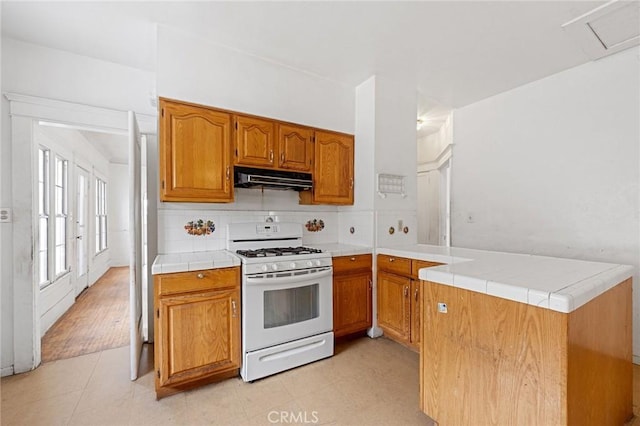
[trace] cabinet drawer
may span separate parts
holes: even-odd
[[[345,273],[363,269],[371,270],[372,266],[372,254],[363,254],[365,255],[344,256],[334,257],[333,262],[334,274]]]
[[[406,258],[386,255],[379,254],[377,258],[377,269],[382,270],[408,276],[412,274],[411,260]]]
[[[412,260],[412,276],[417,279],[419,279],[418,274],[420,269],[438,266],[443,264],[441,263],[434,262],[419,260],[414,260],[416,259]]]
[[[202,291],[214,289],[233,288],[240,285],[240,280],[239,267],[226,268],[195,271],[156,275],[155,280],[156,290],[160,296],[171,294],[198,291]]]

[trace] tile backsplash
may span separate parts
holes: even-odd
[[[264,210],[252,211],[213,210],[185,209],[181,210],[169,209],[158,209],[158,252],[163,254],[215,250],[225,249],[227,241],[227,224],[232,223],[255,222],[264,222],[270,217],[276,222],[291,222],[300,223],[303,234],[303,244],[313,244],[334,243],[338,241],[338,212],[324,211],[270,211]],[[199,220],[205,223],[210,222],[215,225],[213,232],[194,235],[186,232],[185,225]],[[314,220],[322,220],[324,227],[319,231],[308,231],[303,224]]]

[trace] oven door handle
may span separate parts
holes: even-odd
[[[275,285],[297,282],[302,282],[311,281],[333,275],[332,274],[332,268],[328,267],[327,269],[317,272],[305,274],[293,275],[283,277],[279,276],[279,277],[274,276],[270,277],[256,276],[246,276],[246,285],[273,284],[277,284]]]

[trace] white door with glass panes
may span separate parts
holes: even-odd
[[[76,232],[75,238],[76,246],[76,275],[75,296],[79,295],[84,289],[88,287],[88,238],[87,231],[88,227],[89,187],[89,175],[87,171],[80,167],[76,167],[76,215],[75,220],[76,224],[75,228]]]
[[[95,207],[95,252],[96,254],[101,252],[107,248],[107,197],[106,182],[98,176],[95,181],[96,200]]]

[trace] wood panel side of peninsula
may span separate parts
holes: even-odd
[[[632,388],[631,279],[627,279],[569,314],[423,280],[423,334],[420,359],[420,408],[441,426],[466,424],[571,425],[621,425],[632,417]],[[446,303],[446,313],[439,312],[438,303]]]

